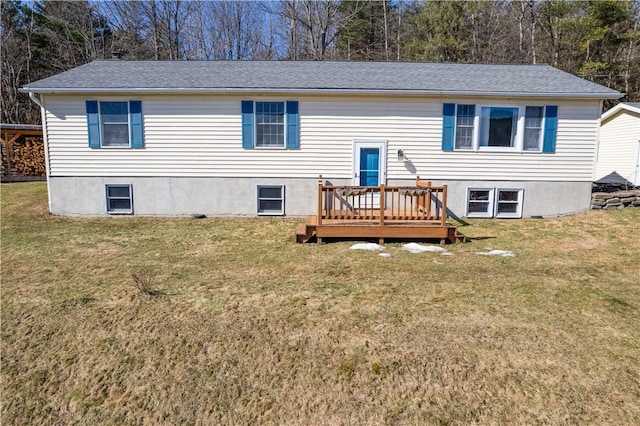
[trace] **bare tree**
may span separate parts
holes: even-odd
[[[320,1],[304,0],[286,0],[274,5],[267,4],[266,9],[269,13],[280,18],[283,30],[282,39],[286,45],[286,57],[291,60],[306,59],[323,60],[330,56],[329,50],[333,43],[339,31],[341,17],[339,13],[340,2],[335,0]]]

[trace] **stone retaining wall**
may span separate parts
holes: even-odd
[[[606,192],[596,192],[592,193],[591,205],[591,209],[621,209],[629,207],[640,207],[640,190],[630,190],[626,191]]]

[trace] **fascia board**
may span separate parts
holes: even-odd
[[[621,103],[620,103],[603,114],[601,118],[601,121],[606,121],[615,115],[622,110],[626,110],[632,112],[634,112],[640,114],[640,108],[635,107],[627,104]]]

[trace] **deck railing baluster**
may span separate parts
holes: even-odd
[[[382,184],[376,187],[342,186],[325,185],[321,174],[318,180],[318,205],[316,221],[316,226],[345,224],[349,222],[367,221],[381,227],[396,221],[425,221],[445,226],[447,219],[447,185],[439,186],[432,186],[431,182],[421,181],[417,178],[415,187],[401,187],[389,186]]]
[[[379,204],[380,213],[379,220],[379,224],[381,227],[384,226],[384,221],[385,199],[385,186],[386,185],[382,184],[380,185]]]

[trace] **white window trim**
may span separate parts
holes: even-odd
[[[496,188],[495,190],[494,217],[499,218],[522,218],[523,200],[523,188]],[[498,208],[500,203],[499,198],[499,193],[502,191],[510,191],[518,193],[517,205],[517,209],[515,213],[498,213]],[[508,203],[514,203],[512,202],[505,202]]]
[[[105,184],[105,207],[106,213],[111,215],[128,214],[133,214],[133,201],[132,184],[121,184],[113,183],[111,184]],[[109,199],[125,199],[122,197],[109,197],[109,187],[128,187],[129,191],[129,196],[128,198],[130,202],[130,209],[124,210],[109,210]]]
[[[542,154],[545,123],[546,117],[546,106],[537,103],[517,104],[496,103],[488,104],[476,104],[460,102],[455,104],[454,125],[454,133],[453,137],[454,145],[454,151],[469,152],[493,152],[533,154]],[[504,147],[480,146],[480,137],[481,115],[482,108],[492,108],[490,107],[505,108],[517,108],[518,112],[515,143],[515,147]],[[458,129],[457,122],[458,118],[457,111],[457,105],[475,105],[475,111],[473,135],[472,148],[456,148],[455,143]],[[526,112],[526,107],[543,107],[543,115],[541,125],[541,131],[538,150],[524,150],[524,136]]]
[[[524,195],[524,188],[494,187],[468,187],[467,191],[465,211],[468,218],[522,218]],[[517,209],[516,213],[504,213],[498,214],[499,194],[502,191],[514,191],[518,192]],[[471,191],[488,191],[489,195],[488,199],[489,207],[487,213],[473,213],[469,212],[470,196]]]
[[[473,218],[489,218],[493,217],[494,213],[495,188],[489,188],[471,187],[467,189],[466,206],[466,217]],[[470,212],[469,206],[471,202],[470,197],[471,191],[489,191],[488,201],[489,205],[486,213]],[[484,200],[480,202],[485,202]]]
[[[264,99],[260,100],[253,100],[253,106],[254,142],[254,149],[263,150],[287,150],[287,139],[288,125],[287,121],[288,117],[287,110],[287,101],[279,99]],[[258,143],[257,128],[258,130],[257,113],[257,103],[283,103],[284,109],[283,131],[284,137],[282,146],[259,146]]]
[[[100,135],[100,149],[131,149],[131,140],[130,105],[129,100],[116,99],[112,100],[98,100],[98,115]],[[128,145],[104,145],[104,133],[103,120],[101,106],[103,102],[111,103],[118,102],[122,102],[126,103],[127,107],[127,121]]]
[[[262,216],[283,216],[285,213],[285,195],[286,185],[280,185],[267,184],[263,185],[256,185],[256,209],[257,215]],[[260,212],[260,200],[281,200],[281,211],[275,211]],[[260,198],[260,188],[279,188],[281,191],[281,198]]]

